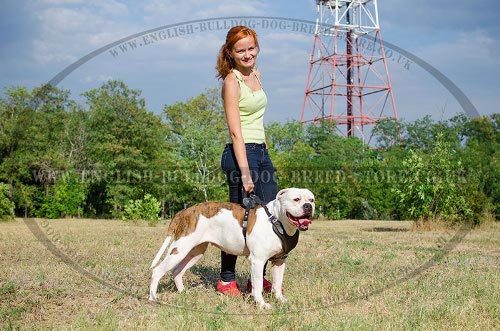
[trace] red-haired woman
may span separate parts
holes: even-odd
[[[244,26],[235,26],[228,31],[225,44],[221,47],[218,57],[216,68],[218,78],[223,80],[222,89],[222,96],[231,143],[226,145],[221,158],[221,166],[227,177],[229,188],[229,201],[242,204],[242,190],[255,193],[266,203],[275,199],[278,190],[275,169],[267,151],[263,117],[267,103],[267,98],[262,86],[260,74],[256,66],[256,61],[259,51],[259,45],[256,31]],[[236,256],[221,252],[221,268],[220,279],[217,284],[217,291],[232,296],[237,296],[241,294],[235,279],[235,272]],[[271,283],[264,278],[264,290],[271,291]],[[252,287],[249,282],[246,287]]]

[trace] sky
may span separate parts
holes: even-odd
[[[299,22],[315,22],[317,15],[316,0],[241,1],[237,0],[146,0],[142,1],[110,0],[0,0],[0,81],[1,91],[14,86],[23,86],[31,89],[48,82],[56,82],[58,87],[70,90],[74,99],[84,105],[83,92],[97,88],[110,79],[123,80],[130,88],[142,90],[148,110],[160,114],[165,105],[182,102],[220,84],[215,77],[215,64],[217,53],[224,40],[228,27],[236,23],[252,25],[258,33],[261,50],[257,61],[268,100],[265,122],[300,120],[314,36],[311,32],[312,23],[306,23],[302,29]],[[500,46],[500,2],[493,0],[462,1],[450,0],[432,1],[428,0],[412,1],[378,0],[378,8],[381,36],[391,57],[387,62],[397,111],[399,119],[411,121],[428,114],[438,121],[466,111],[469,116],[500,113]],[[126,42],[98,51],[104,47],[134,34]],[[464,110],[464,100],[470,101],[469,109]],[[395,61],[401,54],[405,54],[402,61]],[[73,63],[73,70],[62,72]]]

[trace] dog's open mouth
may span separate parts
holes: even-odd
[[[306,214],[299,217],[296,217],[287,212],[287,216],[291,223],[295,225],[299,230],[303,231],[307,230],[309,225],[311,222],[311,220],[309,219],[311,215],[308,215]]]

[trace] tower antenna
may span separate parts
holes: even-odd
[[[301,116],[301,124],[327,120],[335,122],[339,131],[345,136],[360,136],[367,145],[371,143],[373,126],[384,119],[399,122],[388,70],[386,55],[381,36],[378,15],[377,0],[316,0],[317,14],[314,40]]]

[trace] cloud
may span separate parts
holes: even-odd
[[[38,21],[38,35],[32,39],[33,52],[32,56],[35,62],[44,65],[51,63],[59,64],[64,63],[68,64],[74,61],[97,48],[123,37],[124,33],[135,31],[134,25],[128,25],[124,22],[115,23],[110,17],[127,15],[128,11],[127,7],[114,1],[108,2],[82,3],[76,0],[45,0],[42,5],[38,4],[32,9],[36,9],[36,17]],[[71,6],[66,4],[79,4],[79,6]]]
[[[68,5],[80,4],[85,3],[85,0],[41,0],[40,2],[41,4],[50,5],[55,5],[59,6]]]
[[[33,47],[33,57],[36,63],[44,65],[51,63],[58,64],[72,62],[98,48],[129,35],[146,30],[145,24],[152,24],[152,28],[175,23],[180,23],[198,18],[230,15],[237,10],[242,15],[257,15],[264,12],[265,4],[259,1],[244,1],[188,0],[180,2],[154,0],[148,1],[133,10],[123,3],[116,1],[44,0],[32,5],[38,21],[38,35],[31,43]],[[196,48],[193,42],[197,37],[189,38],[173,38],[170,44],[174,48],[170,51],[188,52],[188,48]],[[212,45],[205,42],[205,46]]]
[[[252,15],[251,16],[265,15],[267,6],[264,2],[258,1],[213,1],[218,5],[211,6],[208,8],[200,11],[201,17],[208,18],[217,17],[232,16],[236,16],[235,13],[239,13],[238,16]]]
[[[98,1],[93,1],[93,4],[99,9],[99,13],[104,16],[109,15],[116,17],[125,17],[129,15],[130,13],[129,8],[124,4],[117,1],[111,0],[101,1],[103,0],[96,0]]]
[[[81,10],[59,7],[52,7],[41,10],[37,15],[38,18],[45,33],[63,33],[61,32],[70,33],[79,32],[84,28],[94,27],[102,24],[102,18],[92,13],[86,9]]]
[[[163,25],[203,18],[213,18],[227,16],[236,16],[235,13],[242,16],[247,15],[261,15],[265,12],[266,4],[262,1],[223,0],[194,0],[174,1],[150,0],[144,7],[145,21],[151,24]]]
[[[446,74],[450,74],[452,79],[459,79],[464,78],[473,79],[486,68],[491,75],[498,76],[500,72],[498,57],[500,54],[498,44],[488,31],[480,29],[470,31],[458,32],[457,37],[448,40],[419,47],[416,51],[420,57],[439,69]],[[480,77],[483,82],[488,79],[488,76]],[[460,68],[460,70],[455,69]]]
[[[81,79],[81,83],[87,84],[102,83],[114,79],[114,77],[110,75],[106,75],[99,74],[95,75],[88,75]]]
[[[460,31],[474,29],[480,26],[484,28],[491,28],[498,32],[500,28],[498,24],[498,13],[500,9],[500,3],[496,0],[468,1],[440,0],[439,3],[435,1],[406,1],[403,3],[399,0],[386,0],[378,2],[379,12],[379,17],[382,23],[386,23],[403,30],[410,29],[418,29],[422,31],[429,32],[446,29],[447,30]]]
[[[100,15],[125,16],[129,14],[129,10],[127,6],[119,1],[113,0],[108,0],[104,1],[100,0],[40,0],[39,3],[46,6],[53,7],[72,7],[75,9],[87,8],[98,11]]]

